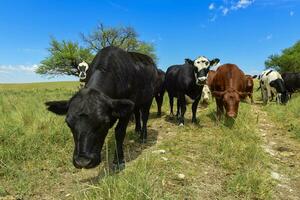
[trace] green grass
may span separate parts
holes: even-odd
[[[273,102],[264,107],[264,110],[268,112],[269,116],[274,120],[275,120],[277,125],[289,132],[292,133],[293,136],[299,140],[300,140],[300,95],[298,94],[294,94],[291,99],[288,103],[287,105],[280,105]]]
[[[70,132],[64,121],[64,117],[59,117],[47,112],[43,103],[48,100],[67,99],[77,90],[77,83],[40,83],[25,85],[0,85],[0,197],[7,195],[28,199],[52,198],[57,199],[197,199],[272,199],[273,182],[270,177],[269,166],[270,160],[261,147],[262,142],[256,129],[257,124],[255,115],[251,109],[251,105],[246,103],[241,104],[238,118],[232,126],[227,122],[223,121],[219,123],[215,121],[215,102],[211,103],[207,109],[200,108],[198,112],[199,125],[191,124],[190,104],[186,116],[186,123],[185,127],[178,127],[175,119],[169,119],[168,115],[169,111],[167,95],[165,99],[163,109],[165,113],[162,118],[155,118],[156,107],[155,102],[152,106],[149,124],[149,139],[147,144],[142,145],[138,143],[138,137],[134,132],[133,123],[128,128],[125,143],[126,169],[119,173],[112,173],[110,166],[113,158],[114,140],[112,128],[102,151],[102,164],[94,170],[77,170],[72,166],[71,159],[73,148],[73,140]],[[163,154],[152,153],[159,149],[163,149],[167,152]],[[177,178],[180,173],[185,175],[184,179]]]

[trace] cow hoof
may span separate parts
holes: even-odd
[[[124,170],[125,168],[125,162],[121,162],[123,163],[113,163],[113,164],[112,168],[114,172],[118,172]]]
[[[182,123],[179,124],[180,127],[185,125]]]

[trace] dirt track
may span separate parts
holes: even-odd
[[[300,177],[295,175],[299,174],[300,170],[300,146],[299,142],[295,141],[288,132],[288,130],[285,130],[270,119],[265,111],[263,111],[259,105],[253,105],[252,108],[255,114],[257,115],[258,129],[264,142],[263,148],[265,152],[269,154],[271,158],[271,176],[276,182],[275,199],[283,199],[300,200]]]

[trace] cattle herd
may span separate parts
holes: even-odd
[[[123,144],[128,124],[133,113],[135,117],[135,130],[140,136],[140,142],[145,143],[147,139],[147,123],[153,98],[155,98],[158,108],[157,115],[161,116],[161,108],[165,91],[168,93],[170,106],[170,115],[174,116],[173,107],[174,98],[177,98],[177,106],[176,115],[180,126],[184,125],[184,116],[187,104],[192,102],[192,123],[197,123],[196,112],[202,95],[207,102],[209,91],[215,99],[218,120],[225,113],[226,117],[233,118],[238,115],[239,102],[249,96],[253,104],[253,78],[259,78],[263,102],[267,103],[274,96],[278,102],[285,104],[293,92],[300,88],[300,73],[285,73],[281,75],[273,70],[265,70],[261,75],[253,77],[245,74],[239,67],[233,64],[225,64],[218,67],[216,71],[210,70],[211,66],[215,66],[221,61],[217,58],[210,60],[202,55],[194,60],[186,59],[184,64],[170,66],[165,73],[157,68],[152,59],[148,55],[132,52],[128,52],[116,47],[107,47],[100,50],[89,65],[84,62],[78,65],[81,81],[86,83],[70,100],[46,102],[48,110],[59,115],[66,115],[65,120],[73,135],[74,141],[73,163],[76,168],[93,168],[101,163],[101,151],[108,131],[117,122],[115,129],[116,149],[113,164],[116,169],[121,169],[125,167]]]

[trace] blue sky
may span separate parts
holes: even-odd
[[[51,79],[35,74],[34,70],[43,58],[47,56],[47,49],[51,35],[60,40],[64,39],[81,42],[79,33],[87,33],[93,30],[99,21],[108,26],[128,25],[134,27],[139,34],[141,40],[153,42],[159,59],[158,66],[164,70],[170,65],[183,63],[184,57],[193,59],[201,55],[211,58],[219,57],[222,63],[234,63],[247,73],[255,74],[264,69],[264,62],[270,54],[279,53],[282,49],[290,46],[300,39],[300,0],[175,0],[88,0],[63,0],[0,0],[0,83],[13,82],[31,82],[65,80],[77,80],[73,77],[59,77]]]

